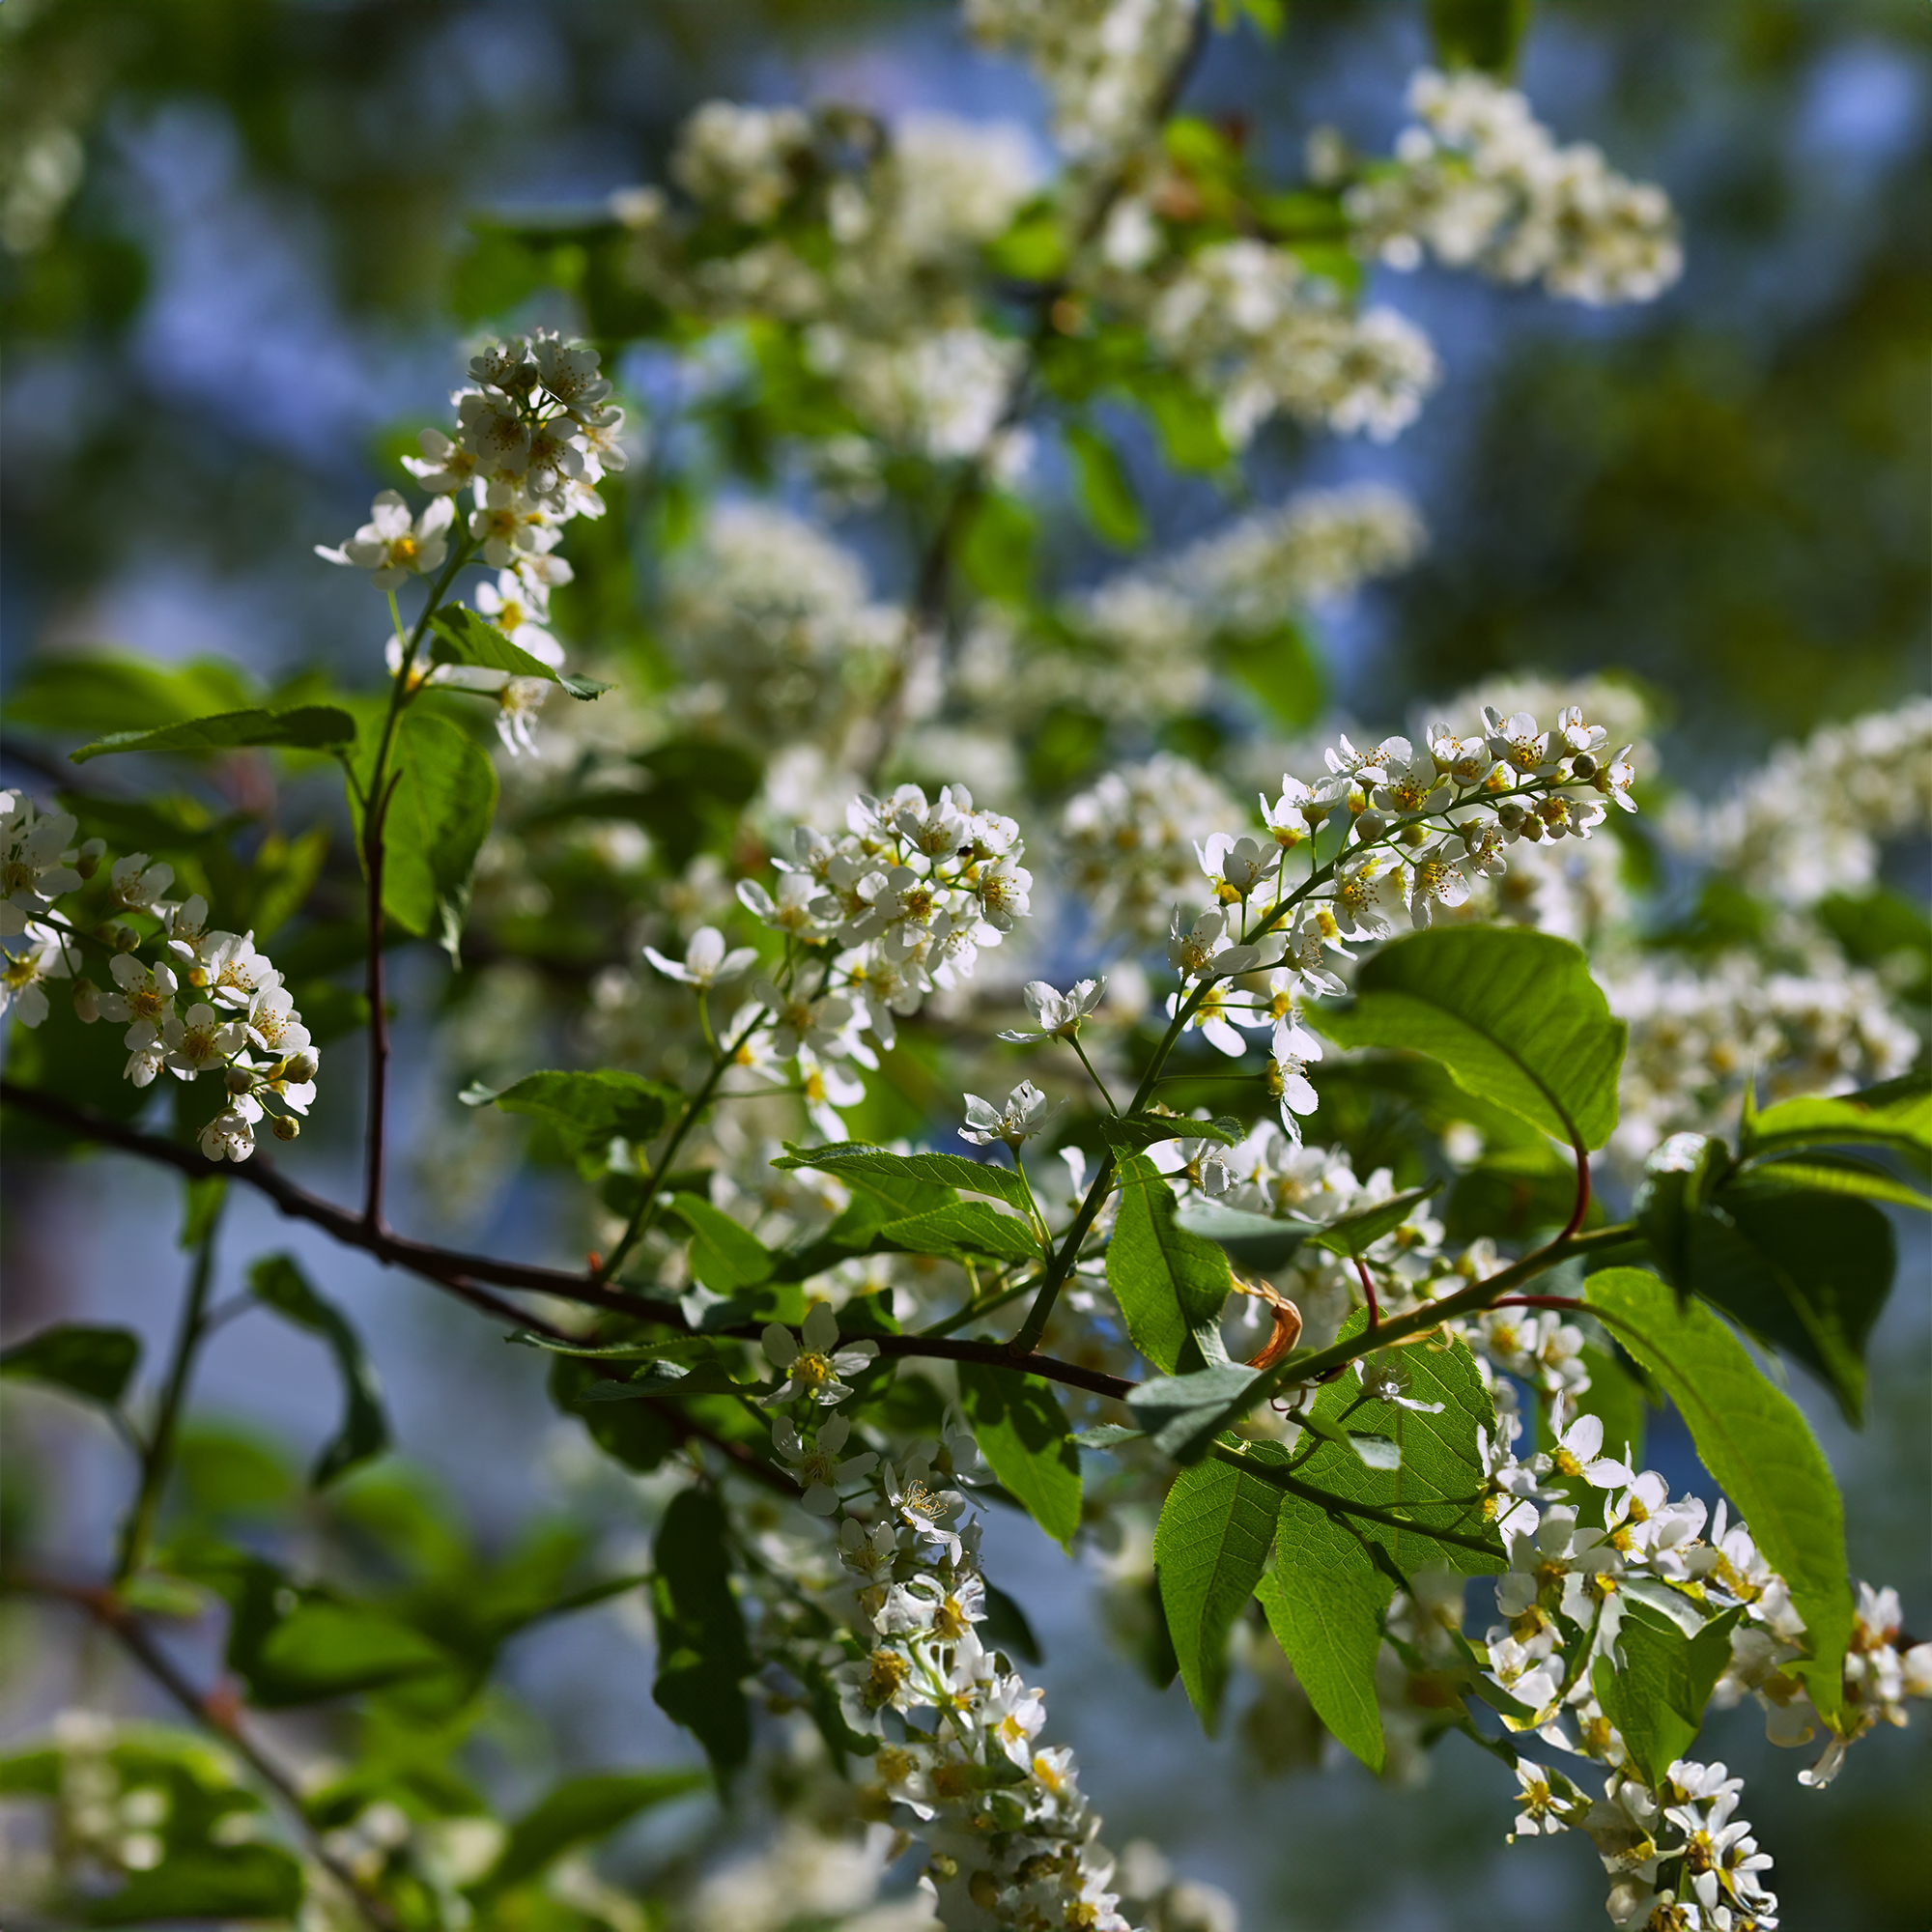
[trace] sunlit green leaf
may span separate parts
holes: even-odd
[[[980,1448],[1002,1485],[1025,1506],[1048,1535],[1067,1547],[1079,1528],[1081,1509],[1080,1456],[1069,1435],[1066,1419],[1048,1382],[982,1363],[964,1361],[957,1366],[961,1404]]]

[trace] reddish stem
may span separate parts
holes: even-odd
[[[1577,1179],[1576,1200],[1570,1218],[1553,1245],[1566,1241],[1579,1231],[1587,1213],[1591,1198],[1591,1183],[1587,1151],[1579,1142],[1575,1145]]]
[[[1586,1306],[1581,1299],[1544,1295],[1504,1296],[1489,1305],[1493,1308],[1518,1307],[1516,1306],[1565,1310],[1579,1310]]]
[[[1355,1264],[1365,1298],[1367,1313],[1367,1331],[1372,1334],[1378,1328],[1380,1321],[1378,1302],[1369,1270],[1364,1261],[1356,1256]]]

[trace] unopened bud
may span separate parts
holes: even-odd
[[[1589,753],[1580,753],[1574,758],[1572,768],[1574,777],[1580,781],[1588,781],[1594,779],[1598,770],[1597,760]]]
[[[129,926],[116,923],[109,927],[106,935],[116,952],[122,953],[130,953],[137,950],[140,943],[139,935]]]
[[[105,852],[105,840],[99,838],[92,838],[82,843],[74,860],[74,868],[84,880],[94,876]]]
[[[1515,801],[1506,801],[1498,808],[1497,818],[1506,830],[1514,832],[1520,828],[1524,817],[1523,808]]]
[[[82,976],[74,980],[72,990],[73,1007],[76,1016],[82,1023],[91,1024],[99,1018],[100,989],[90,980]]]
[[[276,1115],[271,1118],[271,1131],[276,1139],[286,1142],[292,1141],[298,1137],[300,1130],[299,1122],[292,1116]]]
[[[1538,842],[1545,835],[1545,830],[1542,820],[1532,814],[1523,813],[1518,828],[1521,837],[1532,842]]]
[[[295,1082],[303,1083],[313,1080],[319,1067],[319,1058],[312,1050],[304,1049],[285,1060],[282,1066],[282,1077]]]
[[[1372,842],[1381,838],[1386,830],[1386,821],[1382,813],[1370,808],[1360,811],[1355,821],[1356,836],[1362,842]]]
[[[251,1068],[237,1065],[229,1067],[225,1075],[225,1086],[231,1094],[239,1095],[251,1092],[256,1084],[257,1076]]]
[[[1409,847],[1417,847],[1425,843],[1430,836],[1428,828],[1420,822],[1404,825],[1396,835],[1400,842]]]

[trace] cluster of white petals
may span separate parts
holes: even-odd
[[[1558,145],[1520,93],[1472,69],[1448,75],[1426,69],[1411,81],[1408,103],[1418,122],[1400,136],[1394,161],[1370,169],[1343,197],[1359,248],[1401,270],[1415,268],[1426,250],[1450,267],[1475,266],[1507,282],[1540,281],[1550,295],[1595,304],[1653,300],[1679,277],[1683,262],[1668,198],[1655,185],[1632,182],[1611,169],[1593,144]]]

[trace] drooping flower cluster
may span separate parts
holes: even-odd
[[[1569,1419],[1557,1404],[1558,1447],[1522,1463],[1499,1449],[1490,1478],[1511,1563],[1495,1588],[1499,1618],[1485,1640],[1490,1676],[1526,1709],[1505,1722],[1554,1748],[1595,1759],[1610,1769],[1603,1800],[1593,1800],[1559,1773],[1521,1761],[1519,1836],[1579,1829],[1593,1838],[1614,1881],[1608,1908],[1616,1924],[1744,1932],[1776,1925],[1776,1900],[1760,1880],[1770,1863],[1735,1812],[1741,1784],[1721,1767],[1673,1762],[1660,1785],[1648,1784],[1596,1695],[1594,1662],[1616,1655],[1618,1632],[1633,1604],[1693,1636],[1711,1620],[1736,1611],[1729,1665],[1714,1695],[1720,1706],[1751,1692],[1766,1710],[1773,1742],[1800,1746],[1825,1730],[1791,1666],[1810,1652],[1786,1581],[1768,1567],[1744,1523],[1728,1524],[1722,1501],[1705,1538],[1706,1505],[1692,1496],[1672,1501],[1661,1475],[1635,1472],[1611,1450],[1596,1416]],[[1897,1596],[1861,1585],[1852,1644],[1845,1662],[1846,1716],[1803,1782],[1828,1783],[1851,1743],[1879,1722],[1906,1723],[1905,1698],[1932,1695],[1932,1643],[1899,1653]],[[1552,1478],[1579,1480],[1602,1498],[1600,1509],[1556,1501]]]
[[[163,1068],[185,1083],[213,1073],[226,1088],[226,1104],[199,1132],[200,1149],[209,1159],[244,1160],[253,1152],[255,1128],[266,1117],[277,1138],[294,1139],[313,1099],[319,1057],[280,974],[248,934],[208,928],[209,905],[198,892],[179,901],[163,897],[175,880],[172,867],[130,853],[109,867],[103,906],[82,916],[55,903],[99,874],[106,850],[99,838],[70,848],[78,824],[71,813],[39,814],[30,798],[0,792],[0,875],[9,891],[0,907],[0,930],[20,944],[7,948],[0,977],[0,1007],[33,1029],[48,1018],[47,981],[71,980],[74,1014],[85,1024],[102,1020],[126,1026],[126,1076],[137,1089],[152,1085]],[[104,952],[110,986],[104,989],[79,971],[89,947]]]
[[[1633,182],[1612,170],[1594,144],[1557,145],[1521,94],[1474,70],[1448,75],[1425,69],[1411,81],[1408,105],[1419,121],[1401,135],[1393,161],[1369,168],[1343,196],[1358,248],[1401,270],[1418,267],[1426,250],[1450,267],[1475,266],[1507,282],[1540,281],[1549,294],[1594,304],[1652,300],[1679,277],[1683,262],[1668,200],[1657,186]]]
[[[595,486],[628,462],[620,437],[624,417],[593,349],[540,328],[529,337],[493,343],[470,359],[472,385],[456,390],[457,435],[427,427],[418,436],[422,454],[402,459],[432,500],[413,520],[400,492],[385,489],[375,498],[370,522],[339,547],[315,546],[325,560],[369,572],[373,586],[389,594],[415,577],[439,582],[455,542],[457,565],[481,562],[498,574],[477,590],[477,610],[524,650],[553,668],[563,665],[563,651],[547,629],[549,592],[572,579],[571,565],[555,554],[565,526],[574,516],[601,517],[606,507]],[[391,672],[409,668],[410,678],[497,695],[499,735],[512,753],[533,748],[533,715],[548,695],[549,681],[480,666],[432,663],[404,636],[399,619],[387,646]],[[459,529],[457,500],[467,489],[474,505]]]
[[[878,1740],[860,1797],[875,1816],[890,1815],[928,1849],[921,1887],[936,1900],[940,1923],[960,1929],[1077,1925],[1097,1932],[1128,1932],[1112,1881],[1113,1861],[1094,1839],[1098,1825],[1079,1790],[1071,1748],[1043,1745],[1044,1701],[980,1635],[987,1597],[979,1560],[980,1524],[941,1470],[968,1467],[978,1455],[964,1431],[898,1463],[880,1464],[872,1452],[842,1458],[849,1433],[841,1418],[819,1419],[809,1444],[788,1419],[776,1425],[776,1445],[803,1487],[806,1509],[838,1521],[838,1550],[849,1582],[826,1595],[841,1625],[841,1657],[830,1673],[848,1729]]]

